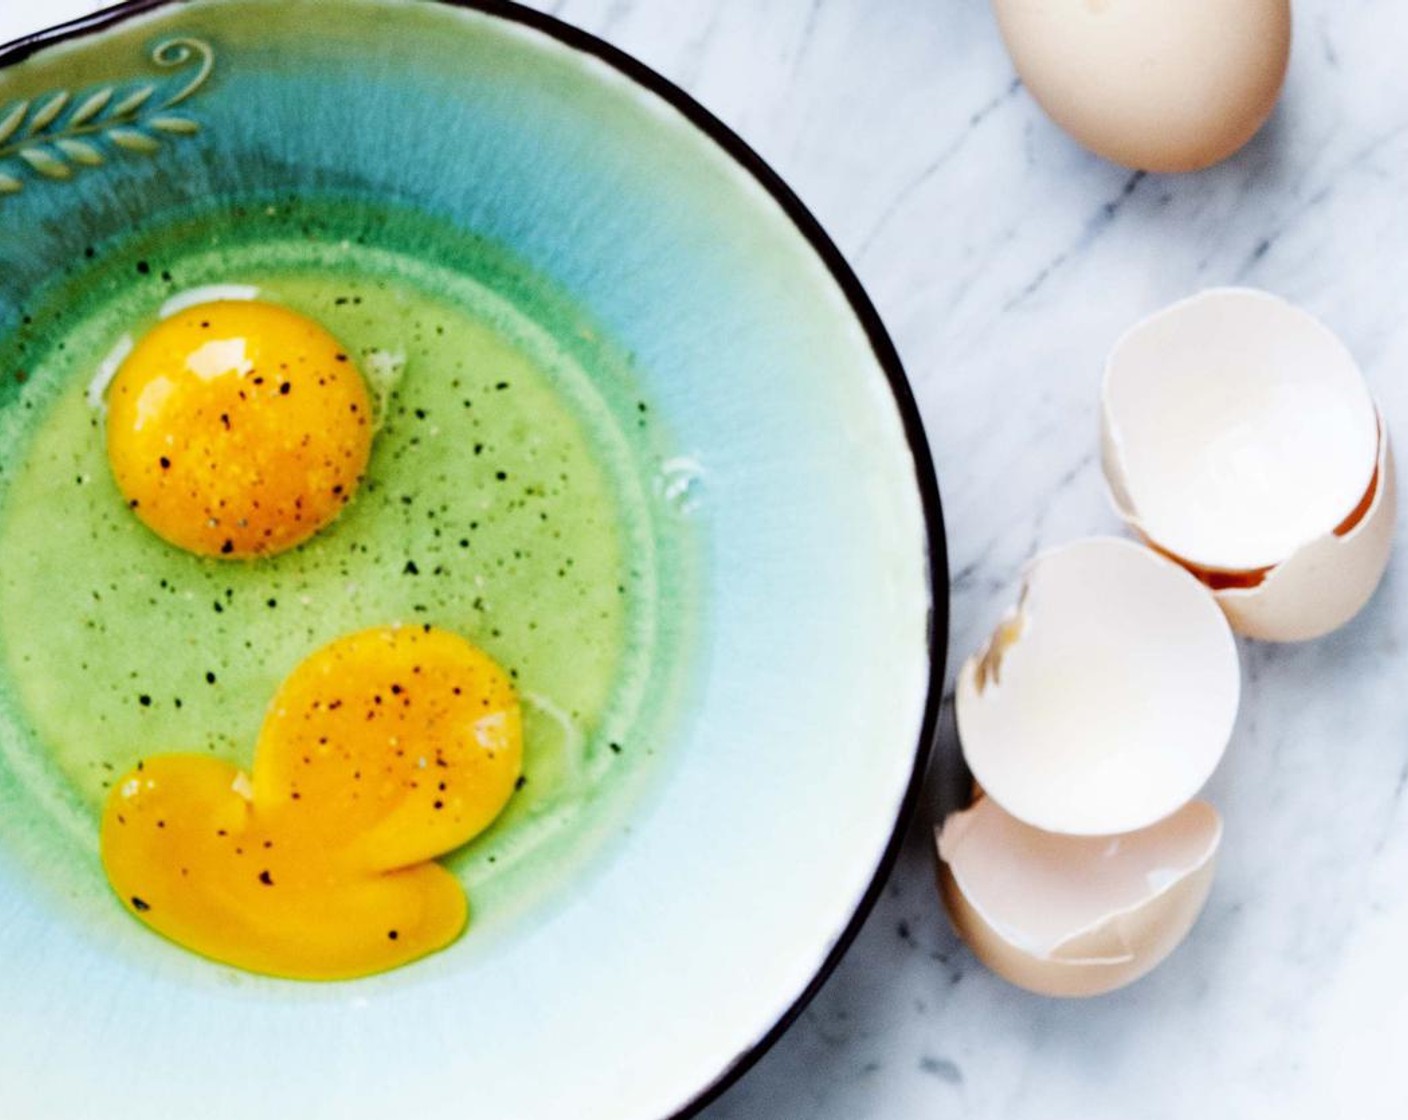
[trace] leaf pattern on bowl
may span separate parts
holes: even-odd
[[[193,70],[183,84],[162,99],[156,84],[144,83],[125,88],[109,85],[86,91],[61,90],[0,107],[0,196],[19,194],[30,180],[66,181],[81,169],[99,167],[122,152],[149,154],[159,151],[164,141],[195,135],[201,130],[198,121],[171,110],[195,94],[208,81],[215,64],[215,52],[208,42],[187,36],[164,40],[153,48],[150,60],[160,68]]]

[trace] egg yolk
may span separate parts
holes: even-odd
[[[369,459],[373,419],[364,380],[338,341],[316,323],[290,310],[259,301],[219,301],[192,307],[163,320],[138,342],[119,368],[107,395],[107,441],[109,458],[118,487],[137,516],[168,543],[201,555],[236,558],[273,554],[302,543],[334,519],[354,494]]]
[[[467,924],[468,904],[458,880],[433,860],[480,834],[500,813],[516,789],[522,766],[521,716],[515,693],[505,674],[489,657],[452,633],[428,628],[382,628],[343,637],[312,655],[291,674],[272,702],[258,740],[252,776],[203,755],[166,755],[148,759],[118,782],[107,803],[101,830],[101,853],[108,879],[125,906],[149,927],[199,954],[249,970],[294,979],[346,979],[384,971],[442,948],[457,938]]]

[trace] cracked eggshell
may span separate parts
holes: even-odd
[[[1236,647],[1226,618],[1207,589],[1179,565],[1131,541],[1093,537],[1041,555],[1029,565],[1020,599],[989,640],[961,669],[956,694],[957,725],[965,757],[978,785],[1009,813],[1039,830],[1075,836],[1111,835],[1139,830],[1172,814],[1193,797],[1216,768],[1230,738],[1239,702],[1240,676]]]
[[[1109,992],[1139,979],[1161,963],[1187,935],[1203,908],[1211,886],[1222,829],[1218,814],[1208,803],[1194,802],[1152,827],[1127,835],[1098,838],[1060,836],[1036,830],[1009,815],[990,797],[949,818],[938,832],[942,897],[956,930],[985,965],[1014,985],[1048,996],[1091,996]]]
[[[1397,521],[1396,470],[1387,428],[1381,428],[1378,467],[1367,507],[1361,518],[1297,550],[1288,560],[1268,572],[1252,587],[1228,587],[1215,591],[1216,598],[1238,632],[1261,640],[1298,641],[1314,639],[1335,630],[1358,614],[1371,598],[1387,568]]]
[[[1314,638],[1344,623],[1368,601],[1386,566],[1396,512],[1393,467],[1387,433],[1357,363],[1337,336],[1307,312],[1263,291],[1231,288],[1210,290],[1158,312],[1134,327],[1118,342],[1106,366],[1102,404],[1102,455],[1105,474],[1115,506],[1130,526],[1154,547],[1181,562],[1216,591],[1235,626],[1250,636],[1278,640]]]
[[[1291,19],[1288,0],[992,0],[999,27],[1018,74],[1048,115],[1088,149],[1127,167],[1157,172],[1185,172],[1201,169],[1228,157],[1250,140],[1272,112],[1284,82],[1290,53]]]

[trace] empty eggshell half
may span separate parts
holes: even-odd
[[[1235,721],[1241,685],[1237,651],[1227,620],[1208,590],[1179,565],[1131,541],[1095,537],[1043,554],[1029,565],[1020,599],[985,646],[960,671],[956,696],[957,725],[965,757],[981,789],[1019,820],[1045,831],[1077,836],[1113,835],[1142,829],[1174,813],[1195,795],[1221,760]]]
[[[1217,812],[1206,803],[1194,802],[1150,828],[1127,835],[1098,838],[1059,836],[1036,830],[1014,818],[989,797],[948,818],[938,835],[942,895],[954,926],[983,963],[1010,982],[1037,993],[1054,996],[1093,996],[1130,984],[1160,964],[1186,936],[1202,910],[1210,890],[1222,828]]]
[[[1129,525],[1155,547],[1187,566],[1212,587],[1240,630],[1255,636],[1288,640],[1319,635],[1347,621],[1368,599],[1384,571],[1395,508],[1387,434],[1358,365],[1338,337],[1309,313],[1263,291],[1229,288],[1210,290],[1159,312],[1132,328],[1116,345],[1105,370],[1102,415],[1102,460],[1113,501]]]

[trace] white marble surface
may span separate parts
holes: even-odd
[[[1120,331],[1145,312],[1206,285],[1235,282],[1264,286],[1299,301],[1334,324],[1363,362],[1392,427],[1408,434],[1408,68],[1402,60],[1408,13],[1401,0],[1296,0],[1296,46],[1287,94],[1269,129],[1231,163],[1193,178],[1136,177],[1080,152],[1047,122],[1015,80],[985,3],[973,0],[538,0],[539,5],[614,42],[675,79],[741,133],[794,185],[855,265],[897,341],[921,401],[944,487],[953,570],[953,655],[970,651],[1006,603],[1021,564],[1042,546],[1118,528],[1103,499],[1095,451],[1097,381],[1103,356]],[[706,1113],[707,1120],[987,1120],[991,1118],[1404,1116],[1408,1099],[1400,1052],[1408,1035],[1408,709],[1404,550],[1367,613],[1334,638],[1301,647],[1243,646],[1245,699],[1234,745],[1208,792],[1228,822],[1221,869],[1208,911],[1187,945],[1146,982],[1095,1003],[1062,1003],[1029,997],[988,975],[954,939],[937,905],[928,833],[956,747],[948,718],[926,805],[882,900],[851,953],[800,1022],[753,1072]],[[83,0],[0,0],[0,39],[94,5]]]

